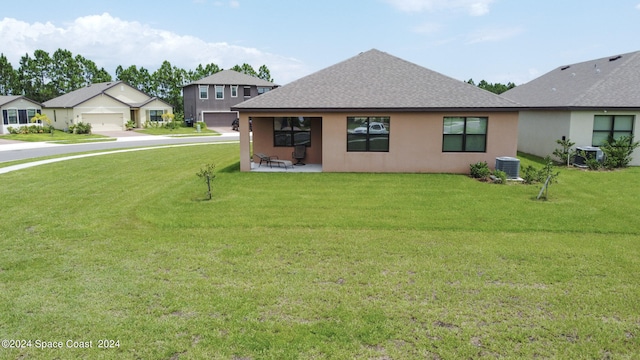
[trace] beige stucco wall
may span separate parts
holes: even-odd
[[[554,150],[560,146],[555,142],[563,136],[573,139],[571,131],[574,128],[571,126],[570,113],[566,111],[521,111],[519,116],[518,129],[518,150],[525,153],[543,157],[551,155]]]
[[[522,111],[519,118],[518,133],[518,150],[527,153],[543,157],[552,154],[554,150],[560,147],[556,141],[565,136],[578,146],[592,146],[593,124],[595,115],[635,115],[634,131],[636,135],[640,126],[640,112],[634,111],[588,110],[586,111]],[[636,149],[633,155],[631,165],[640,167],[640,150]]]
[[[517,148],[518,112],[489,113],[485,112],[433,113],[382,113],[370,112],[356,113],[315,113],[277,114],[241,113],[241,171],[250,171],[248,136],[242,137],[242,123],[247,122],[250,115],[253,119],[253,151],[290,159],[292,148],[273,148],[272,116],[322,116],[321,131],[312,123],[312,145],[307,151],[309,163],[321,163],[324,172],[427,172],[468,173],[470,164],[485,160],[493,168],[495,164],[495,158],[501,156],[516,156]],[[442,151],[443,121],[444,116],[488,116],[487,150],[483,153],[446,153]],[[347,141],[346,120],[347,116],[390,116],[390,137],[389,152],[346,152]],[[317,133],[321,133],[320,140]]]
[[[150,97],[142,92],[126,84],[122,83],[117,86],[108,89],[104,92],[123,102],[128,104],[132,104],[141,103],[150,99]]]

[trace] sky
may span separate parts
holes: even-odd
[[[275,83],[283,85],[374,48],[462,81],[467,80],[522,84],[561,66],[640,50],[640,0],[433,0],[113,0],[30,0],[26,2],[11,1],[2,4],[0,15],[0,50],[17,70],[21,57],[40,49],[52,54],[58,49],[65,49],[91,60],[114,76],[117,65],[143,67],[154,72],[165,60],[187,71],[212,62],[225,69],[247,62],[257,70],[263,64],[269,68]]]

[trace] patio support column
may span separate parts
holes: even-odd
[[[240,151],[240,171],[251,171],[251,164],[250,141],[249,116],[247,114],[239,113],[239,129]]]

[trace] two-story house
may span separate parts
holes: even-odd
[[[232,123],[238,116],[237,111],[231,111],[231,107],[278,87],[278,85],[268,81],[232,70],[225,70],[193,82],[183,87],[184,111],[185,119],[190,119],[195,122],[200,121],[205,122],[208,127],[230,127]]]

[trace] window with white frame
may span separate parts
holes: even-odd
[[[147,110],[148,116],[148,120],[151,122],[162,122],[163,120],[162,116],[165,112],[165,110]]]
[[[265,93],[271,90],[270,89],[269,87],[258,87],[257,89],[258,91],[258,95]]]
[[[199,98],[202,99],[208,99],[208,85],[200,85],[199,88]]]
[[[234,98],[238,96],[238,85],[232,85],[231,88],[231,97],[235,97]]]
[[[224,99],[224,85],[215,85],[215,99],[219,100]]]
[[[36,116],[37,110],[33,108],[29,109],[27,109],[27,118],[28,122],[31,122],[31,119]],[[40,120],[38,120],[37,124],[41,124],[43,122]]]
[[[18,124],[18,110],[16,109],[8,109],[7,112],[8,124]]]

